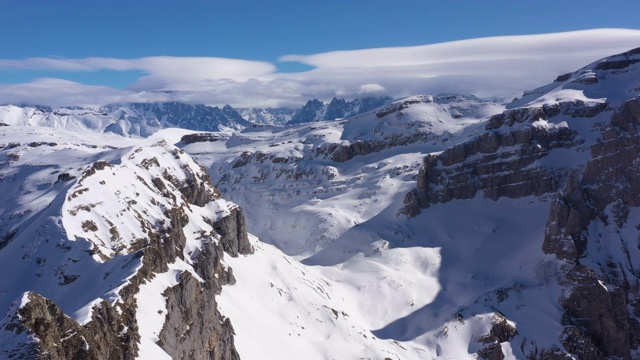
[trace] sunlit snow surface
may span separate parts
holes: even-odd
[[[500,346],[508,359],[524,359],[530,350],[557,345],[561,329],[560,290],[553,279],[558,260],[540,250],[553,194],[537,197],[486,199],[480,191],[475,198],[433,205],[414,218],[399,214],[405,194],[416,186],[416,176],[426,154],[435,154],[485,131],[487,116],[503,111],[503,106],[469,97],[439,98],[419,96],[398,101],[376,111],[345,120],[278,127],[258,126],[241,131],[222,131],[207,140],[187,144],[180,139],[195,132],[176,129],[159,131],[147,139],[129,139],[38,128],[12,126],[0,128],[0,141],[4,144],[0,214],[3,236],[18,228],[25,228],[0,254],[0,264],[17,276],[0,278],[0,305],[4,310],[24,301],[24,291],[34,290],[50,298],[81,323],[90,319],[90,305],[101,299],[118,302],[116,291],[140,265],[125,249],[139,234],[131,228],[123,209],[132,209],[150,218],[161,216],[126,202],[137,189],[129,188],[135,178],[149,176],[137,168],[138,161],[154,153],[166,160],[161,166],[180,173],[173,160],[192,165],[187,155],[175,151],[174,143],[205,166],[224,197],[243,207],[256,254],[225,259],[238,283],[224,287],[217,300],[221,311],[233,324],[237,349],[242,359],[301,359],[383,358],[400,359],[474,359],[482,346],[477,337],[488,333],[496,314],[503,314],[518,331],[517,338]],[[602,78],[593,65],[544,87],[536,89],[507,105],[511,108],[562,104],[568,106],[608,104],[613,107],[637,94],[638,64]],[[592,118],[561,116],[515,124],[513,128],[532,126],[548,129],[570,127],[586,145],[556,150],[533,165],[579,170],[589,158],[588,144],[593,143],[611,112],[606,111]],[[155,343],[162,324],[163,289],[176,283],[175,271],[191,269],[188,263],[178,262],[143,286],[136,299],[148,305],[137,314],[142,338],[140,357],[167,357]],[[332,150],[362,142],[379,142],[375,151],[335,161]],[[115,166],[91,180],[90,192],[83,192],[81,176],[89,164],[104,159]],[[230,208],[222,199],[209,206],[191,210],[191,219]],[[77,207],[76,200],[83,205],[105,203],[102,212],[67,217]],[[638,233],[632,228],[616,229],[596,221],[592,225],[605,233],[619,230],[626,242]],[[123,239],[113,239],[104,232],[99,215],[112,219]],[[120,194],[96,194],[102,182],[112,182]],[[184,233],[193,234],[208,224],[191,221]],[[101,226],[90,234],[81,225],[89,219]],[[83,275],[67,285],[58,285],[65,275]],[[142,201],[165,201],[143,190]],[[198,247],[197,239],[189,238],[186,253]],[[77,179],[56,181],[63,172]],[[87,249],[99,249],[102,256],[90,256]],[[636,209],[631,209],[630,219],[640,218]],[[611,247],[611,256],[622,256]],[[590,247],[602,245],[595,238]]]
[[[136,298],[138,309],[136,313],[141,337],[140,358],[170,358],[156,343],[167,313],[163,293],[168,287],[176,285],[178,272],[189,271],[198,279],[191,265],[191,256],[205,241],[201,234],[213,234],[212,222],[229,214],[235,204],[217,198],[202,206],[188,205],[177,187],[165,178],[165,172],[178,182],[194,174],[204,173],[202,168],[181,150],[160,138],[130,139],[112,135],[70,132],[66,130],[40,127],[5,126],[0,128],[0,145],[3,149],[0,158],[0,234],[3,242],[0,254],[0,266],[5,276],[0,277],[0,308],[6,311],[24,305],[26,291],[34,291],[51,300],[81,325],[91,321],[93,307],[103,301],[113,305],[122,300],[119,292],[140,269],[143,259],[136,252],[148,236],[149,231],[160,231],[161,224],[169,222],[165,210],[182,206],[189,221],[183,230],[186,237],[184,259],[169,265],[169,270],[142,284]],[[3,334],[0,341],[0,354],[15,344],[15,339],[9,339]],[[151,183],[163,182],[162,191]]]
[[[209,169],[214,182],[225,196],[239,204],[249,216],[248,229],[262,240],[275,245],[287,254],[302,258],[314,253],[339,237],[350,228],[370,219],[399,200],[394,206],[397,210],[405,193],[415,186],[415,177],[425,155],[437,151],[467,139],[479,130],[484,117],[504,109],[501,105],[459,95],[434,99],[430,96],[419,96],[403,99],[374,111],[339,121],[327,121],[288,127],[255,127],[239,132],[217,133],[218,141],[189,144],[180,146]],[[332,161],[329,152],[331,145],[344,146],[358,142],[378,142],[384,150],[342,162]],[[251,158],[247,165],[242,165],[242,158]],[[406,142],[405,146],[397,146],[398,141]],[[379,117],[380,113],[388,115]]]

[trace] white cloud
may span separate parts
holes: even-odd
[[[184,91],[201,90],[206,90],[220,80],[240,82],[245,82],[251,79],[271,80],[276,69],[273,64],[264,62],[218,58],[188,58],[166,57],[151,57],[133,60],[136,69],[145,71],[150,74],[143,77],[130,88],[135,89],[155,89]]]
[[[33,58],[18,60],[0,60],[0,69],[29,69],[80,72],[103,70],[121,71],[138,70],[145,74],[124,91],[104,86],[91,86],[59,80],[44,79],[16,85],[0,85],[0,103],[21,102],[38,103],[46,105],[81,105],[111,102],[176,100],[220,105],[229,103],[235,106],[263,106],[298,105],[310,98],[330,99],[335,96],[354,97],[372,93],[390,95],[395,97],[428,93],[472,93],[479,96],[513,96],[552,81],[557,75],[575,70],[595,60],[640,46],[640,30],[599,29],[593,30],[551,34],[484,38],[420,46],[330,52],[311,55],[288,55],[281,57],[279,61],[294,61],[313,66],[314,70],[298,73],[278,73],[276,67],[269,62],[205,57],[150,57],[134,59],[99,58],[71,59]]]
[[[300,62],[316,68],[299,76],[309,82],[320,81],[337,86],[347,87],[355,82],[369,81],[380,85],[393,95],[408,95],[416,93],[462,92],[488,96],[518,93],[550,82],[558,75],[575,70],[595,60],[640,46],[640,30],[600,29],[594,30],[538,35],[495,37],[466,40],[423,46],[340,51],[309,55],[285,55],[279,60]]]
[[[371,83],[367,84],[364,84],[359,87],[359,93],[361,94],[380,93],[386,91],[386,90],[382,85],[375,83]]]
[[[79,71],[112,70],[116,71],[139,70],[146,72],[153,76],[167,76],[173,74],[190,78],[205,79],[212,79],[229,78],[237,80],[245,80],[249,78],[265,76],[275,72],[275,65],[259,61],[210,57],[183,57],[157,56],[132,59],[104,58],[61,59],[57,58],[31,58],[20,60],[0,60],[0,68],[7,68],[40,70],[45,69],[69,71]]]
[[[32,70],[53,70],[75,72],[87,72],[101,70],[123,71],[138,70],[146,73],[135,83],[130,87],[134,90],[195,90],[202,86],[206,87],[207,82],[225,79],[241,82],[254,78],[266,80],[271,79],[276,69],[274,65],[266,62],[210,57],[179,57],[159,56],[133,59],[101,58],[67,59],[39,58],[31,58],[20,60],[0,60],[0,68]]]
[[[137,92],[116,89],[111,87],[86,85],[75,82],[58,79],[41,78],[28,83],[16,84],[0,84],[0,103],[7,104],[20,104],[25,103],[30,104],[52,106],[71,106],[75,105],[86,106],[96,106],[110,103],[131,102],[166,101],[171,99],[169,95],[164,93],[159,93]]]
[[[498,60],[511,60],[521,58],[542,58],[548,55],[560,57],[567,53],[578,57],[598,55],[639,45],[640,31],[621,29],[597,29],[591,30],[549,34],[491,37],[457,41],[429,45],[406,47],[384,48],[329,52],[311,55],[284,55],[279,61],[294,61],[324,69],[355,69],[359,71],[363,69],[380,68],[388,69],[398,67],[421,68],[427,73],[440,73],[443,68],[448,68],[448,63],[463,64],[490,62]],[[436,66],[431,71],[426,65]]]

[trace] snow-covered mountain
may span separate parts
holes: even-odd
[[[351,101],[334,98],[330,103],[325,104],[318,100],[310,100],[308,104],[300,109],[282,107],[278,108],[245,108],[235,109],[228,104],[221,108],[215,106],[195,105],[177,102],[114,104],[90,108],[84,107],[66,107],[54,108],[43,106],[19,105],[0,105],[0,124],[62,128],[74,131],[93,132],[111,132],[125,136],[147,137],[164,128],[178,128],[202,131],[219,131],[225,129],[241,130],[253,124],[264,125],[283,125],[290,122],[297,123],[325,120],[332,120],[356,115],[373,109],[390,102],[391,98],[385,97],[356,99]],[[319,104],[318,112],[310,116],[310,104]]]
[[[638,145],[640,50],[635,50],[599,61],[573,73],[561,76],[553,83],[530,92],[512,103],[504,113],[489,117],[483,134],[441,152],[426,157],[417,179],[417,187],[406,197],[403,212],[415,216],[409,223],[413,233],[429,234],[429,243],[449,252],[450,267],[442,267],[448,293],[442,297],[451,312],[461,309],[463,318],[477,318],[484,308],[495,310],[512,322],[518,334],[484,344],[483,354],[511,354],[517,358],[533,357],[546,359],[565,358],[567,353],[579,359],[638,358],[640,333],[638,292],[640,257],[638,238]],[[427,306],[424,311],[391,324],[384,330],[419,327],[434,313]],[[466,221],[451,220],[455,214],[462,212]]]
[[[209,131],[218,131],[225,128],[242,129],[250,125],[236,110],[229,105],[225,105],[222,109],[204,105],[195,105],[174,102],[170,103],[143,103],[120,106],[111,105],[104,108],[113,118],[109,124],[103,131],[112,132],[123,135],[131,134],[146,137],[154,132],[164,128],[179,128]]]
[[[384,105],[392,101],[391,97],[369,97],[356,99],[349,101],[337,98],[333,98],[329,103],[325,103],[317,99],[310,100],[300,109],[293,114],[289,124],[295,124],[306,123],[325,120],[332,120],[350,117],[364,113]]]
[[[298,124],[326,120],[335,120],[355,116],[367,112],[384,105],[392,102],[392,98],[388,97],[367,97],[351,100],[347,100],[339,98],[334,98],[328,103],[315,99],[309,100],[305,105],[298,109],[288,108],[244,108],[238,109],[238,113],[250,122],[255,124],[266,125],[271,125]]]
[[[231,324],[218,312],[215,298],[222,286],[235,281],[230,268],[223,263],[224,254],[235,256],[252,252],[244,226],[244,217],[237,206],[220,198],[204,169],[181,150],[159,138],[132,141],[115,135],[96,136],[40,127],[5,126],[0,134],[2,153],[1,177],[2,181],[0,263],[5,276],[0,279],[0,307],[5,313],[0,321],[0,358],[36,358],[46,353],[51,359],[166,358],[192,356],[199,358],[238,358],[233,345]]]
[[[338,121],[315,121],[285,126],[260,125],[226,126],[212,132],[177,128],[155,131],[147,139],[133,139],[118,135],[136,114],[164,114],[161,121],[181,124],[180,112],[198,111],[148,105],[124,109],[119,133],[95,131],[101,112],[82,113],[65,122],[51,114],[55,110],[32,108],[27,115],[5,111],[0,130],[0,197],[0,268],[10,275],[0,279],[0,308],[7,312],[0,322],[0,355],[6,358],[32,358],[48,352],[54,358],[126,358],[300,359],[355,358],[406,359],[634,359],[640,357],[640,236],[640,175],[640,49],[606,58],[523,95],[506,106],[464,95],[411,96]]]
[[[288,123],[296,112],[296,110],[292,108],[280,107],[282,108],[241,108],[237,109],[238,113],[245,119],[253,124],[266,125],[274,125],[278,126]]]
[[[36,106],[22,106],[6,105],[0,106],[0,123],[10,125],[33,126],[60,128],[78,132],[113,133],[125,136],[147,137],[164,128],[180,128],[204,131],[217,131],[228,128],[233,129],[243,129],[251,124],[239,114],[229,105],[222,108],[200,105],[193,105],[182,103],[174,102],[170,103],[140,103],[116,105],[110,105],[94,108],[55,108]]]

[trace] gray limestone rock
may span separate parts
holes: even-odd
[[[564,341],[566,350],[583,359],[599,359],[612,356],[627,359],[631,359],[631,349],[638,349],[638,323],[636,318],[638,311],[638,288],[630,286],[628,278],[637,278],[630,260],[628,265],[611,262],[602,263],[598,260],[593,260],[600,268],[591,268],[581,264],[581,259],[587,257],[588,239],[602,236],[588,226],[594,221],[612,223],[619,228],[625,226],[630,208],[640,206],[640,165],[637,160],[640,153],[640,144],[638,136],[638,126],[640,122],[640,100],[634,99],[625,103],[613,113],[610,123],[603,127],[601,137],[591,148],[592,159],[587,162],[581,178],[571,177],[551,207],[543,245],[544,251],[555,255],[564,262],[556,276],[565,293],[560,302],[570,323],[580,326],[566,329]],[[605,242],[614,240],[604,238]]]
[[[38,340],[23,345],[22,351],[6,355],[11,359],[94,359],[125,360],[133,358],[137,354],[139,337],[134,319],[129,318],[131,312],[121,313],[105,302],[95,307],[91,321],[83,326],[71,319],[57,306],[51,301],[34,292],[29,292],[26,304],[17,310],[15,319],[7,330],[11,330],[18,334],[26,332]]]
[[[481,344],[489,345],[478,351],[478,355],[480,359],[493,360],[500,360],[505,358],[500,344],[504,342],[511,341],[518,333],[515,327],[508,323],[507,319],[503,315],[496,313],[493,317],[492,326],[489,333],[478,338],[477,342]]]
[[[243,212],[239,207],[236,207],[231,210],[231,214],[214,223],[214,228],[222,237],[222,244],[224,251],[233,257],[237,257],[240,253],[245,255],[253,253],[253,250],[249,242],[246,227],[245,218]]]
[[[136,316],[137,304],[136,297],[142,284],[168,269],[168,265],[185,256],[186,237],[183,229],[190,221],[186,209],[191,206],[202,206],[220,197],[204,169],[193,171],[185,167],[186,181],[181,181],[165,172],[162,177],[153,179],[153,185],[174,205],[164,210],[165,220],[155,224],[140,220],[140,227],[145,230],[146,238],[134,243],[128,251],[134,258],[142,258],[142,265],[119,291],[121,300],[114,305],[102,302],[92,308],[92,318],[86,325],[80,325],[65,314],[56,304],[36,293],[28,293],[29,301],[3,321],[3,330],[17,335],[25,333],[30,335],[29,339],[15,345],[15,349],[1,355],[14,359],[90,359],[127,360],[137,357],[140,338]],[[200,282],[188,272],[182,273],[179,284],[166,290],[167,310],[165,324],[159,336],[161,341],[159,345],[175,359],[239,359],[233,340],[234,331],[230,321],[219,313],[215,297],[220,293],[222,286],[235,283],[232,270],[221,263],[225,251],[232,256],[253,253],[247,234],[244,215],[239,207],[233,207],[228,215],[216,220],[207,219],[218,234],[208,234],[210,241],[204,241],[202,249],[190,255],[194,269],[204,282]],[[82,175],[87,177],[112,165],[99,161]],[[167,189],[172,186],[180,191],[182,199],[178,199]],[[158,160],[148,159],[142,166],[157,166]],[[175,150],[174,157],[182,156],[181,150]]]
[[[235,349],[233,338],[234,332],[229,319],[222,316],[217,309],[215,297],[219,292],[219,286],[213,286],[202,284],[188,272],[184,271],[181,275],[180,283],[174,287],[167,290],[164,294],[167,298],[167,309],[168,313],[162,330],[159,336],[159,345],[175,359],[220,360],[230,360],[239,359],[239,355]],[[207,283],[214,277],[208,276]]]
[[[597,359],[612,358],[631,359],[632,351],[640,349],[640,325],[637,318],[640,313],[640,282],[634,266],[636,262],[628,256],[625,262],[615,262],[602,255],[590,254],[589,249],[612,246],[606,243],[618,241],[623,251],[629,252],[624,241],[606,237],[598,230],[603,226],[612,226],[618,229],[637,225],[628,223],[632,209],[640,207],[640,98],[625,101],[618,109],[609,109],[606,103],[588,104],[578,101],[534,108],[519,108],[506,111],[489,119],[485,132],[470,140],[452,147],[437,155],[427,156],[417,178],[416,187],[405,196],[402,213],[415,217],[423,208],[457,199],[471,199],[480,193],[494,201],[502,197],[517,198],[557,193],[551,203],[542,246],[544,252],[555,256],[557,263],[555,278],[563,293],[558,304],[564,311],[563,323],[565,327],[559,340],[564,348],[537,349],[527,356],[532,359]],[[585,141],[570,127],[552,127],[536,126],[535,122],[553,117],[588,118],[611,110],[610,121],[598,122],[593,126],[602,133],[595,142],[588,144],[591,157],[581,168],[570,170],[547,167],[541,161],[554,149],[581,146]],[[498,345],[499,337],[490,334],[480,338],[487,346],[477,353],[480,358],[499,359],[503,356]],[[630,65],[609,63],[601,66],[617,68]],[[589,247],[591,241],[599,241],[598,245]],[[591,226],[597,221],[601,226]]]
[[[499,132],[489,131],[471,140],[454,146],[437,155],[429,155],[425,158],[423,166],[419,173],[416,191],[406,199],[406,203],[410,208],[401,211],[407,214],[416,214],[415,201],[424,209],[432,204],[447,202],[456,199],[469,199],[475,197],[478,192],[482,192],[489,199],[496,200],[501,197],[519,198],[531,195],[538,196],[556,191],[564,175],[543,166],[535,166],[536,161],[548,156],[551,150],[558,148],[566,148],[578,145],[582,142],[571,129],[565,127],[550,129],[534,126],[530,126],[507,132]],[[525,122],[520,116],[504,116],[517,122]],[[525,113],[518,109],[518,114],[528,118],[531,111]]]

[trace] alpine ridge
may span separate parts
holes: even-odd
[[[0,322],[1,339],[0,354],[9,359],[50,357],[56,359],[87,359],[178,358],[185,357],[221,359],[239,358],[233,343],[233,329],[229,321],[218,312],[215,300],[223,285],[235,283],[232,271],[223,261],[225,252],[230,256],[251,253],[242,212],[237,206],[222,199],[204,170],[182,151],[162,140],[136,145],[120,142],[121,148],[108,145],[114,139],[89,138],[60,130],[8,126],[2,134],[4,163],[2,167],[3,203],[8,205],[1,212],[3,237],[0,254],[4,271],[21,275],[2,279],[2,309],[10,309]],[[64,161],[69,156],[77,162]]]

